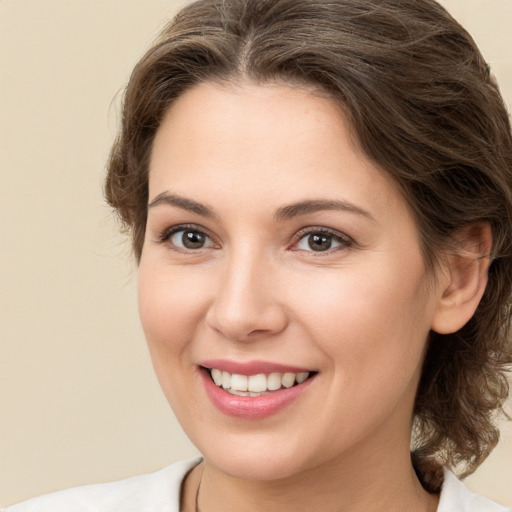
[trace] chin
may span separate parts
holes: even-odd
[[[264,457],[255,455],[251,457],[242,456],[238,454],[231,455],[227,452],[223,454],[214,454],[213,457],[205,453],[205,460],[220,471],[234,478],[246,480],[261,481],[268,481],[285,479],[295,474],[300,471],[296,460],[290,457]],[[291,460],[295,463],[290,464]]]
[[[284,479],[307,469],[307,458],[303,448],[301,449],[291,446],[287,446],[281,441],[272,436],[265,441],[249,436],[242,436],[237,440],[227,440],[217,442],[212,446],[211,441],[201,445],[196,445],[206,461],[223,473],[234,478],[261,481],[267,481]],[[300,459],[297,454],[301,454]]]

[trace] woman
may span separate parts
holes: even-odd
[[[183,9],[137,65],[126,90],[121,133],[112,150],[106,185],[106,196],[130,231],[139,268],[139,309],[154,365],[163,389],[177,417],[204,458],[173,465],[158,473],[111,484],[80,488],[26,502],[7,510],[168,510],[194,511],[325,510],[499,511],[505,508],[470,493],[454,476],[472,473],[496,445],[498,433],[492,422],[509,395],[505,372],[512,359],[509,331],[512,270],[512,140],[509,121],[495,82],[469,35],[435,2],[385,0],[201,0]]]

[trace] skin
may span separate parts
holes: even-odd
[[[388,177],[359,150],[339,108],[331,100],[288,85],[223,85],[204,83],[184,93],[169,110],[156,135],[151,158],[149,188],[150,204],[162,193],[189,199],[206,206],[213,215],[160,201],[149,208],[146,235],[139,270],[139,308],[153,363],[164,393],[188,436],[204,456],[205,464],[192,471],[183,488],[183,510],[193,510],[200,480],[199,506],[203,512],[308,510],[337,511],[434,511],[438,498],[423,491],[411,466],[409,448],[413,405],[428,333],[435,323],[453,317],[446,311],[447,295],[452,294],[450,272],[440,272],[436,280],[425,267],[414,219],[404,198]],[[198,375],[198,364],[206,359],[261,360],[303,367],[319,372],[305,393],[284,409],[266,419],[250,420],[227,416],[213,406]],[[276,220],[276,212],[284,206],[308,200],[329,200],[350,203],[351,209],[323,209]],[[182,233],[166,238],[169,228],[181,225],[208,234],[204,248],[192,249],[180,247]],[[324,227],[334,233],[332,249],[317,253],[308,246],[308,236]]]

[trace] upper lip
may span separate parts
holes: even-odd
[[[213,359],[209,360],[206,360],[199,363],[200,366],[210,369],[214,368],[219,370],[228,372],[232,374],[249,375],[279,373],[291,373],[312,372],[312,369],[279,363],[257,360],[243,362],[220,359]]]

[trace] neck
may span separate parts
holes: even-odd
[[[319,467],[312,468],[292,477],[269,481],[259,481],[238,479],[225,474],[206,462],[197,467],[190,484],[188,503],[192,512],[279,512],[290,510],[297,512],[310,512],[315,509],[324,512],[373,512],[385,510],[391,512],[407,510],[413,512],[433,512],[437,509],[438,497],[427,493],[421,486],[412,467],[408,447],[399,454],[395,451],[395,455],[392,460],[380,457],[373,452],[364,457],[358,452],[357,461],[348,456],[341,461],[332,461]]]

